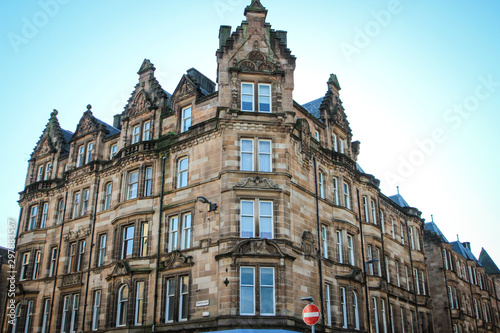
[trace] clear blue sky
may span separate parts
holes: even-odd
[[[336,73],[342,87],[341,96],[356,140],[361,141],[360,165],[380,179],[383,192],[388,195],[396,194],[396,185],[409,204],[420,209],[428,222],[431,214],[448,239],[470,241],[477,257],[482,246],[500,265],[500,224],[498,218],[500,180],[497,172],[500,161],[500,113],[498,109],[500,105],[500,2],[495,0],[473,1],[454,0],[346,1],[335,0],[311,1],[261,0],[269,11],[268,21],[275,29],[288,31],[288,45],[297,59],[295,78],[295,100],[302,104],[324,95],[329,74]],[[172,92],[187,69],[195,67],[215,81],[216,75],[215,51],[218,47],[218,30],[220,25],[232,25],[234,29],[243,19],[243,9],[251,0],[233,0],[133,1],[129,0],[85,1],[66,0],[4,1],[0,2],[0,88],[2,92],[0,103],[2,129],[1,164],[3,190],[0,195],[0,244],[5,245],[7,217],[18,217],[18,192],[23,189],[28,159],[53,109],[59,110],[59,119],[63,128],[74,131],[87,104],[92,104],[94,115],[112,124],[112,115],[121,112],[137,81],[137,71],[145,57],[155,63],[157,78],[167,91]]]

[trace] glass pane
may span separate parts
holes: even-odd
[[[254,269],[251,267],[242,267],[241,270],[241,285],[253,285],[254,283]]]
[[[272,216],[272,202],[260,202],[260,215],[263,216]]]
[[[179,167],[180,170],[186,170],[188,167],[188,158],[184,158],[186,159],[182,159],[179,163],[180,164]]]
[[[184,228],[190,228],[191,226],[191,214],[188,214],[184,216]]]
[[[271,170],[271,156],[269,155],[260,155],[259,158],[259,171],[264,172],[270,172]]]
[[[269,141],[259,141],[259,152],[262,153],[270,153],[271,151],[271,142]]]
[[[269,239],[273,237],[272,222],[272,218],[268,217],[261,217],[260,220],[260,237],[263,238],[267,238]]]
[[[261,268],[260,275],[261,281],[261,285],[272,286],[274,286],[274,269],[272,268]]]
[[[172,218],[171,221],[171,229],[169,230],[174,231],[178,230],[178,218],[176,217],[177,218]]]
[[[253,287],[241,287],[240,304],[240,313],[243,314],[253,314],[254,312],[254,302]]]
[[[128,239],[132,239],[134,235],[134,227],[127,227],[126,229],[126,233],[125,238]]]
[[[268,85],[259,85],[259,95],[271,96],[270,95],[270,86]]]
[[[253,111],[253,96],[248,96],[244,95],[243,97],[242,95],[242,110],[245,111]]]
[[[252,94],[253,96],[253,85],[251,84],[242,84],[242,93],[245,94]]]
[[[268,97],[261,97],[263,96],[259,97],[259,111],[262,112],[270,112],[270,98]]]
[[[261,290],[261,315],[270,314],[270,315],[274,314],[274,295],[273,288],[271,287],[262,287]]]
[[[253,224],[253,218],[251,217],[241,217],[241,237],[246,238],[250,238],[254,237]]]
[[[138,182],[138,171],[134,171],[136,172],[131,172],[129,175],[129,183],[133,183]]]
[[[180,176],[180,187],[182,187],[187,186],[188,180],[188,173],[186,172],[182,172]]]
[[[183,110],[183,118],[187,118],[191,117],[191,114],[192,108],[190,107]]]
[[[244,171],[253,171],[253,157],[251,153],[242,153],[241,158],[241,170]]]
[[[253,204],[255,204],[251,201],[244,201],[241,203],[242,215],[248,215],[253,216]]]
[[[242,140],[241,143],[241,150],[245,152],[253,152],[253,141],[251,140]]]

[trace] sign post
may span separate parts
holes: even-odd
[[[320,315],[320,311],[318,307],[314,304],[309,304],[303,309],[303,313],[302,315],[304,322],[308,325],[312,327],[312,333],[315,333],[315,324],[319,321]]]

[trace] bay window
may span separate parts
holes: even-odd
[[[139,172],[140,171],[136,170],[128,173],[127,192],[127,200],[129,200],[137,198],[138,192],[138,188]]]
[[[189,300],[189,276],[180,276],[167,278],[165,282],[165,297],[165,323],[179,322],[188,320]]]
[[[253,83],[241,83],[241,111],[253,111],[270,113],[272,109],[271,96],[271,84],[266,84],[260,83],[255,86]],[[255,105],[259,105],[256,110]],[[257,92],[255,91],[255,87],[257,87]],[[257,96],[257,104],[256,101],[255,96]]]
[[[241,162],[240,169],[243,171],[253,171],[257,170],[260,172],[272,172],[272,142],[269,140],[240,139],[240,158]],[[253,153],[257,150],[257,154]]]
[[[240,315],[254,315],[259,314],[263,316],[275,316],[275,276],[274,268],[268,267],[261,267],[256,270],[259,272],[258,279],[255,274],[256,267],[250,266],[242,266],[240,269]],[[260,299],[257,304],[256,299]]]
[[[268,201],[260,200],[241,200],[240,205],[240,238],[274,238],[273,206],[273,201]]]

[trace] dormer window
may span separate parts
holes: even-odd
[[[113,144],[111,147],[110,152],[110,159],[113,159],[116,154],[117,154],[117,144]]]
[[[241,110],[255,112],[253,111],[271,113],[271,84],[257,84],[257,94],[255,90],[255,85],[252,83],[242,83],[241,88]],[[255,105],[258,105],[258,109],[255,108]],[[256,101],[255,96],[258,96]]]
[[[332,143],[333,149],[336,153],[338,150],[337,136],[336,134],[332,134]]]
[[[190,106],[183,109],[182,110],[181,129],[181,133],[188,131],[191,126],[192,114],[192,107]]]
[[[85,147],[86,146],[82,145],[79,147],[78,154],[78,158],[77,167],[81,167],[82,166],[84,162],[84,157]]]
[[[50,172],[52,168],[52,166],[50,162],[48,162],[46,166],[45,174],[44,179],[44,180],[48,180],[50,176]]]
[[[148,121],[143,124],[143,141],[147,141],[151,140],[151,123],[152,122]]]
[[[38,170],[37,181],[41,181],[43,178],[43,165],[42,165],[40,166],[39,166]]]
[[[138,143],[140,138],[140,126],[138,125],[136,126],[134,126],[133,129],[132,144]]]
[[[317,131],[315,131],[315,135],[314,136],[315,138],[319,143],[320,139],[319,132]]]
[[[87,144],[87,151],[86,164],[90,163],[92,159],[93,145],[93,143],[91,142]]]

